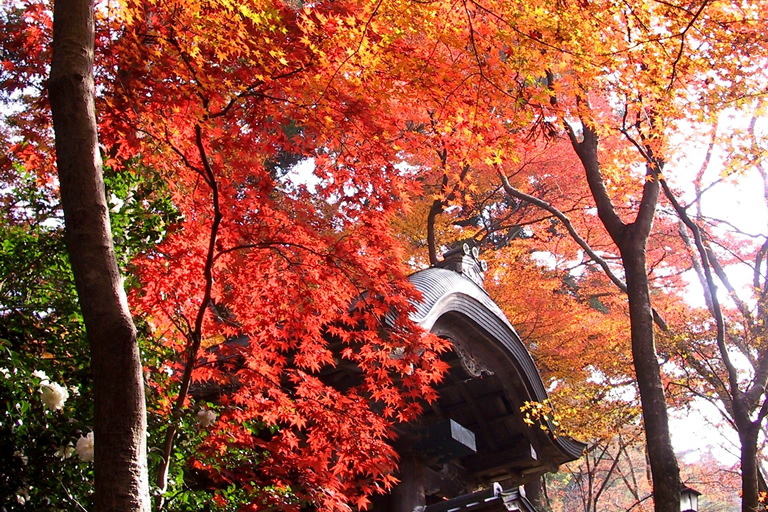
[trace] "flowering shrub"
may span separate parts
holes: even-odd
[[[62,226],[55,186],[38,183],[35,175],[19,167],[5,170],[0,179],[0,342],[0,475],[0,511],[42,511],[91,509],[93,466],[73,456],[75,442],[92,429],[91,375],[88,363],[88,345],[66,253]],[[25,204],[24,208],[11,208],[15,204]]]
[[[94,455],[94,439],[93,432],[89,432],[86,436],[81,437],[77,442],[75,450],[78,456],[82,461],[89,462],[93,461]]]
[[[208,409],[202,409],[197,413],[196,417],[198,422],[202,427],[206,428],[210,426],[215,422],[217,417],[216,413]]]
[[[70,458],[75,451],[75,448],[70,444],[63,446],[59,446],[55,454],[58,457],[63,460]]]
[[[41,185],[33,174],[17,169],[0,176],[0,346],[0,499],[0,510],[8,512],[31,511],[92,510],[93,484],[92,385],[86,336],[66,253],[60,214],[54,188]],[[160,189],[154,184],[137,185],[137,175],[125,172],[105,176],[111,191],[122,203],[112,211],[112,225],[120,262],[127,265],[131,254],[147,246],[147,241],[162,238],[162,233],[173,220],[172,216],[161,219],[153,212],[173,210],[169,203],[146,202],[142,198]],[[215,503],[215,494],[195,479],[194,471],[185,463],[195,457],[200,443],[217,417],[212,404],[197,403],[182,419],[173,457],[178,463],[172,467],[167,494],[174,497],[167,509],[182,512],[222,510]],[[148,390],[149,464],[156,467],[168,420],[163,406],[173,388],[167,385],[173,372],[173,354],[143,339],[143,354],[148,377],[157,387]],[[236,503],[237,489],[221,489],[217,495],[226,494],[229,504]],[[13,204],[22,202],[29,207],[8,212],[5,197]],[[140,335],[144,336],[148,330],[140,327]]]
[[[66,388],[54,382],[46,381],[40,383],[40,391],[42,394],[42,400],[46,408],[53,411],[58,411],[62,410],[66,401],[69,397],[69,393]]]
[[[8,405],[0,411],[0,483],[0,507],[8,511],[70,509],[78,509],[79,505],[89,508],[92,489],[92,465],[70,456],[75,452],[74,443],[86,429],[91,407],[90,400],[72,393],[65,385],[53,381],[48,375],[56,374],[59,381],[63,380],[60,371],[64,371],[88,389],[88,372],[80,368],[69,368],[51,361],[37,359],[27,351],[17,351],[10,340],[0,338],[0,351],[8,366],[0,370],[0,401]],[[43,371],[30,369],[44,363],[55,369]]]

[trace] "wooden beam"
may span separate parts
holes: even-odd
[[[520,436],[515,444],[504,450],[488,451],[484,450],[475,455],[468,456],[462,459],[462,464],[470,474],[476,475],[506,471],[522,474],[539,471],[545,466],[538,460],[535,452],[525,438]]]
[[[492,450],[498,448],[497,436],[491,431],[487,420],[477,404],[479,399],[473,396],[466,386],[462,386],[458,388],[461,396],[465,399],[473,417],[480,430],[484,440]]]
[[[477,452],[475,434],[471,431],[452,419],[448,419],[417,430],[415,434],[418,440],[414,444],[411,450],[423,456],[436,459],[441,462],[445,462],[472,454]]]

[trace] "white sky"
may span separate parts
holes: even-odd
[[[729,222],[742,232],[753,235],[766,234],[768,227],[768,207],[763,193],[764,187],[762,179],[752,166],[746,165],[743,171],[719,184],[702,196],[703,214]],[[682,459],[693,462],[702,454],[711,451],[721,462],[734,464],[738,462],[738,438],[731,427],[723,424],[720,414],[713,405],[703,400],[697,400],[689,411],[678,411],[671,414],[670,423],[673,444],[678,453],[685,454]],[[667,178],[684,191],[683,204],[688,204],[693,198],[692,180],[702,164],[709,140],[702,144],[682,144],[680,158],[675,161]],[[713,153],[710,165],[705,174],[705,183],[720,179],[725,160],[730,154],[738,154],[740,147],[723,145]],[[747,265],[727,267],[726,272],[733,285],[742,292],[743,298],[749,300],[753,273]],[[687,278],[691,284],[687,300],[692,306],[704,307],[703,292],[697,277],[691,272]],[[720,130],[745,129],[749,124],[750,118],[730,115],[721,123]],[[728,300],[721,285],[717,296],[724,302]],[[762,137],[761,126],[765,127],[765,120],[761,120],[756,127],[756,133]],[[754,239],[760,244],[764,239]]]

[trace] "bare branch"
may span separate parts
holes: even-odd
[[[708,4],[708,0],[703,0],[697,12],[693,16],[681,33],[677,35],[680,39],[680,47],[676,57],[673,63],[669,84],[667,87],[667,93],[671,90],[675,80],[678,66],[681,60],[685,46],[685,37],[687,33],[694,24],[705,8]]]
[[[670,202],[680,218],[686,225],[693,235],[693,239],[699,255],[704,273],[706,284],[709,290],[712,306],[711,310],[716,322],[716,341],[719,351],[727,372],[731,393],[737,393],[739,389],[738,382],[738,373],[728,353],[725,343],[725,324],[714,281],[711,270],[712,266],[710,252],[706,250],[699,227],[688,215],[685,208],[679,203],[667,184],[665,180],[661,180],[662,188],[666,197]]]

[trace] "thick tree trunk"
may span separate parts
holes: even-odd
[[[758,475],[759,469],[757,461],[757,445],[759,429],[759,425],[750,421],[748,416],[739,413],[739,411],[734,411],[734,415],[743,416],[736,419],[740,441],[741,449],[740,457],[742,485],[742,512],[753,512],[760,510],[758,498],[759,494],[759,479]],[[736,403],[733,408],[737,408]]]
[[[569,138],[584,167],[587,180],[598,210],[598,215],[606,229],[620,250],[625,274],[630,313],[631,342],[633,358],[642,406],[647,448],[651,467],[655,508],[655,512],[679,512],[680,504],[679,499],[681,486],[677,461],[671,443],[665,397],[655,345],[653,314],[646,263],[646,244],[652,228],[659,192],[660,162],[648,162],[648,171],[635,221],[628,224],[622,221],[615,209],[604,182],[598,157],[598,147],[599,139],[596,131],[585,124],[583,128],[583,137],[580,141],[574,131],[568,127]]]
[[[634,365],[641,398],[647,448],[649,456],[653,482],[655,507],[656,512],[679,512],[680,504],[680,488],[679,469],[670,438],[665,397],[655,345],[654,326],[646,265],[645,239],[634,236],[631,227],[627,231],[624,244],[620,247],[628,291],[631,331],[631,341]]]
[[[68,248],[91,351],[91,365],[94,381],[95,511],[148,511],[150,507],[146,463],[146,420],[142,372],[135,331],[115,259],[98,146],[94,99],[93,59],[94,51],[94,33],[93,2],[88,0],[56,0],[54,8],[54,37],[49,92],[54,124],[58,169]]]

